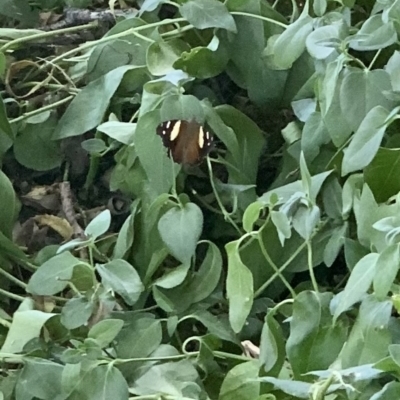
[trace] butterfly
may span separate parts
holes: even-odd
[[[192,165],[199,164],[212,148],[213,140],[213,135],[207,128],[195,121],[179,120],[171,120],[161,123],[157,128],[157,134],[162,138],[163,144],[168,150],[168,155],[172,158],[174,162],[183,164]]]

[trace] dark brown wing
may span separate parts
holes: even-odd
[[[195,121],[174,120],[164,122],[158,126],[157,133],[162,139],[164,146],[168,148],[168,154],[175,162],[184,164],[193,165],[200,163],[212,148],[213,137],[210,131]]]

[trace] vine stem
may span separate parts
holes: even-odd
[[[183,18],[177,18],[175,19],[165,19],[165,20],[129,29],[125,31],[114,34],[115,35],[106,36],[96,41],[88,42],[82,45],[77,48],[72,49],[54,58],[51,62],[55,63],[59,61],[82,51],[101,44],[138,32],[144,30],[154,28],[165,25],[183,22],[187,21]]]
[[[311,240],[307,240],[307,245],[308,265],[310,277],[313,285],[314,291],[317,293],[319,293],[318,286],[315,276],[313,266],[313,257]]]
[[[72,95],[61,100],[43,107],[23,114],[20,116],[9,121],[10,124],[16,123],[42,113],[49,110],[56,108],[61,105],[68,102],[74,98],[76,96]]]
[[[47,32],[42,32],[28,36],[22,37],[12,40],[8,42],[0,48],[0,52],[4,52],[15,45],[29,42],[34,41],[67,33],[75,32],[96,27],[99,24],[95,23],[89,23],[89,24],[71,27],[61,29]]]
[[[308,243],[311,243],[312,238],[326,225],[327,221],[326,221],[321,224],[320,228],[315,230],[313,234],[308,240],[303,242],[290,257],[278,270],[281,274],[290,264],[300,253],[306,246],[307,248]],[[256,291],[255,290],[254,297],[255,298],[256,298],[261,295],[266,288],[279,276],[276,272]]]
[[[287,29],[287,25],[281,22],[274,20],[270,18],[255,14],[248,13],[244,12],[236,11],[234,11],[229,14],[236,15],[251,17],[257,19],[263,20],[263,21],[272,23],[285,29]]]

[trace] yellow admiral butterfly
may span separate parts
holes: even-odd
[[[157,129],[157,134],[162,138],[163,144],[168,150],[168,154],[175,162],[190,165],[195,165],[200,163],[204,157],[208,154],[212,147],[213,140],[213,136],[210,131],[195,121],[177,120],[169,120],[159,125]]]

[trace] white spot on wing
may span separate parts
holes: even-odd
[[[166,125],[165,126],[167,130],[170,126],[171,124],[171,121],[167,121]]]
[[[204,147],[204,131],[202,127],[200,125],[199,131],[198,144],[201,149]]]
[[[178,137],[180,130],[181,125],[181,121],[177,121],[173,127],[171,132],[170,135],[170,141],[172,141],[176,139]]]

